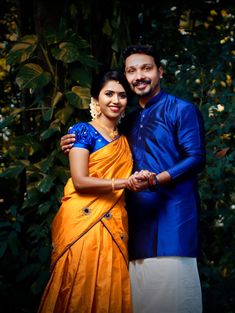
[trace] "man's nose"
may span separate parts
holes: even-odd
[[[142,79],[144,76],[144,75],[143,71],[139,70],[137,70],[136,73],[136,80]]]

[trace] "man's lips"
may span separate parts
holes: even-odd
[[[151,81],[149,80],[144,79],[146,80],[141,79],[143,80],[136,80],[136,81],[132,83],[133,87],[139,87],[144,88],[146,85],[151,84]]]

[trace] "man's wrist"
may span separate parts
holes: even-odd
[[[156,191],[158,188],[160,184],[159,179],[158,181],[157,175],[154,174],[150,175],[150,176],[148,180],[149,186],[149,190],[152,191]]]

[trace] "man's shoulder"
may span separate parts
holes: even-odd
[[[170,102],[174,102],[175,104],[183,106],[187,106],[190,105],[188,106],[195,105],[192,102],[192,101],[185,99],[182,98],[178,96],[172,94],[166,93],[167,97]]]
[[[197,106],[191,101],[186,99],[181,98],[172,94],[166,94],[167,96],[168,104],[174,106],[175,108],[176,109],[180,111],[189,110],[198,110]]]

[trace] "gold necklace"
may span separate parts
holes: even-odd
[[[112,139],[113,141],[118,135],[118,130],[115,128],[114,130],[109,128],[102,123],[97,119],[95,121],[99,126],[105,130]]]

